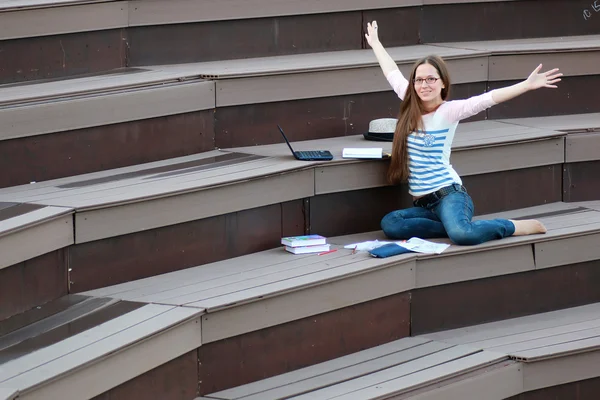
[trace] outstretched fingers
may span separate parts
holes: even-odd
[[[558,68],[554,68],[554,69],[548,71],[544,73],[544,74],[546,78],[546,85],[544,86],[551,88],[557,88],[556,83],[560,82],[563,75],[562,73],[558,73],[559,69]]]
[[[563,74],[559,72],[558,73],[559,69],[558,68],[554,68],[554,69],[547,71],[543,74],[545,75],[547,79],[555,79],[559,77],[563,76]]]
[[[563,74],[559,72],[559,68],[555,68],[544,72],[539,72],[544,65],[539,64],[531,74],[528,79],[533,89],[542,87],[551,88],[558,88],[555,84],[561,81]]]
[[[545,72],[544,74],[547,76],[551,74],[553,74],[559,71],[559,68],[555,68],[551,70]]]
[[[532,73],[533,74],[538,74],[541,69],[543,65],[541,64],[539,64],[534,70]]]
[[[376,21],[372,21],[372,22],[367,23],[367,32],[365,35],[366,41],[370,44],[372,44],[373,40],[378,40],[378,36],[377,31],[378,27]]]

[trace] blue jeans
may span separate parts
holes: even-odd
[[[515,230],[514,224],[508,220],[502,219],[472,221],[474,209],[471,197],[465,191],[456,191],[422,207],[416,207],[390,212],[381,220],[381,227],[386,236],[392,239],[408,239],[412,237],[426,238],[434,238],[449,237],[456,245],[477,245],[495,239],[499,239],[513,235]]]

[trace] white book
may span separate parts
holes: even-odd
[[[285,246],[285,250],[291,253],[296,254],[304,254],[317,253],[326,252],[330,250],[330,244],[326,244],[324,245],[305,246],[299,247],[295,247]]]
[[[383,158],[384,153],[382,148],[344,148],[342,154],[342,158],[368,158],[379,159]]]

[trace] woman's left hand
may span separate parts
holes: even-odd
[[[561,81],[560,77],[564,75],[558,72],[560,69],[556,68],[543,73],[538,72],[543,68],[541,63],[529,76],[526,81],[530,89],[533,90],[544,87],[549,88],[558,88],[555,84]]]

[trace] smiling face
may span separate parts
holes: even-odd
[[[445,85],[437,69],[432,64],[425,63],[418,66],[415,72],[414,79],[415,77],[414,87],[417,94],[427,109],[431,109],[440,105],[443,101],[441,93]],[[434,82],[427,83],[428,77],[429,80],[436,79]]]

